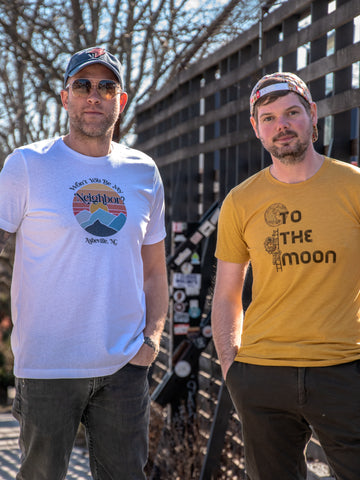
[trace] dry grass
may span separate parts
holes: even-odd
[[[150,434],[150,442],[149,459],[147,473],[149,480],[187,480],[199,478],[201,470],[204,448],[204,442],[199,433],[198,425],[196,421],[190,421],[186,418],[186,414],[183,412],[169,424],[167,420],[166,409],[163,409],[155,404],[153,404],[151,413]]]
[[[200,434],[200,430],[196,417],[189,422],[184,411],[180,419],[176,419],[169,423],[167,417],[167,409],[164,409],[153,403],[151,409],[150,432],[149,459],[146,471],[149,480],[195,480],[199,479],[206,451],[206,439]],[[218,473],[210,480],[240,480],[245,479],[242,451],[242,446],[234,444],[231,433],[224,438],[224,445]]]

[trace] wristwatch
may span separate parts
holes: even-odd
[[[144,336],[144,343],[151,347],[153,349],[157,355],[159,351],[159,348],[151,338],[147,336]]]

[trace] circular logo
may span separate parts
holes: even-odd
[[[74,194],[73,205],[73,211],[76,218],[81,227],[87,232],[95,236],[104,237],[112,236],[122,229],[127,219],[127,213],[124,201],[124,197],[121,196],[113,189],[100,183],[92,183],[81,188]]]
[[[181,360],[177,362],[174,368],[175,374],[179,377],[183,378],[189,376],[191,372],[192,369],[190,364],[188,361],[184,360]]]
[[[210,325],[207,325],[203,327],[202,331],[202,335],[206,338],[211,338],[212,336],[212,329]]]
[[[185,304],[183,303],[175,303],[174,306],[174,311],[177,312],[184,312],[185,310]]]
[[[175,302],[181,303],[185,301],[186,297],[185,292],[182,290],[176,290],[173,295]]]
[[[273,227],[275,227],[284,224],[284,216],[288,211],[286,206],[280,203],[276,203],[268,207],[264,215],[266,224]]]

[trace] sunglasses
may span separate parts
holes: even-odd
[[[102,80],[94,82],[89,79],[80,78],[74,80],[66,85],[66,89],[67,88],[71,87],[72,92],[75,97],[81,97],[86,98],[90,93],[92,88],[96,88],[99,95],[105,100],[110,100],[114,98],[117,94],[121,93],[121,88],[119,84],[112,80]]]

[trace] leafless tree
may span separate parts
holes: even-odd
[[[146,100],[152,92],[175,76],[178,71],[232,39],[257,16],[260,2],[241,0],[214,0],[209,7],[209,2],[187,0],[0,0],[0,38],[2,47],[0,53],[0,165],[8,153],[17,146],[64,133],[67,128],[67,117],[61,105],[59,94],[65,67],[71,54],[83,48],[100,45],[117,55],[123,64],[126,89],[129,95],[129,102],[121,121],[121,127],[116,138],[126,137],[133,130],[135,106],[137,102]]]

